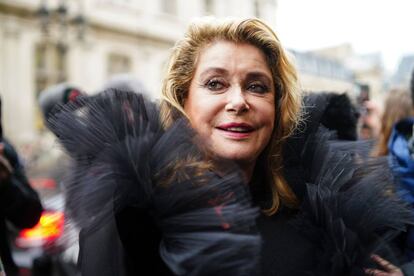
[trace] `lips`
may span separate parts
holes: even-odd
[[[222,124],[217,127],[219,129],[225,131],[237,133],[249,133],[253,131],[254,131],[254,129],[251,125],[244,123],[229,123],[225,124]]]
[[[225,124],[222,124],[216,127],[223,136],[229,139],[236,140],[242,140],[246,139],[250,137],[253,131],[255,131],[255,128],[248,124],[244,123],[229,123]]]

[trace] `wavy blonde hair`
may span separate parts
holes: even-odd
[[[413,115],[411,96],[408,90],[399,88],[396,88],[389,91],[384,106],[384,111],[381,118],[381,127],[379,136],[378,141],[373,150],[372,155],[375,156],[383,156],[388,154],[388,144],[391,134],[393,127],[398,121],[402,119]]]
[[[283,176],[282,167],[282,147],[285,140],[292,132],[300,122],[301,94],[298,84],[296,71],[289,59],[274,31],[267,25],[258,19],[224,19],[204,18],[191,24],[182,40],[178,41],[172,51],[163,85],[162,92],[161,114],[165,127],[169,126],[178,118],[186,115],[184,109],[184,102],[187,97],[190,85],[194,75],[200,53],[205,48],[217,41],[227,41],[237,43],[245,43],[255,46],[263,52],[275,83],[276,99],[275,107],[276,111],[275,126],[271,139],[261,157],[265,162],[266,173],[272,177],[267,181],[272,193],[272,202],[270,206],[262,211],[269,215],[274,214],[282,204],[291,207],[297,207],[298,200]]]

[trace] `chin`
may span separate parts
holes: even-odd
[[[212,148],[212,152],[217,156],[224,159],[235,162],[235,163],[249,165],[254,164],[262,149],[248,143],[216,143]]]
[[[253,163],[256,159],[256,155],[250,152],[237,151],[235,152],[227,152],[224,150],[217,154],[219,157],[224,159],[233,161],[240,164],[249,164]]]

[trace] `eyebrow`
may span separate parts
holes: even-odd
[[[211,67],[209,68],[208,68],[201,73],[200,76],[202,78],[206,75],[212,73],[216,73],[227,76],[228,75],[228,71],[226,69],[218,67]]]
[[[273,82],[272,81],[273,78],[268,76],[267,74],[261,71],[254,71],[252,72],[248,72],[245,79],[251,79],[262,78],[269,82],[269,84]],[[208,68],[200,74],[201,79],[202,78],[206,75],[210,74],[211,73],[216,73],[218,74],[227,76],[228,75],[228,71],[226,69],[219,67],[211,67],[209,68]]]
[[[247,74],[245,79],[262,79],[270,83],[269,84],[269,86],[272,82],[272,79],[274,78],[269,78],[269,76],[267,74],[260,71],[253,71],[255,72],[250,72]]]

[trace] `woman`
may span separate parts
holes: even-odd
[[[263,172],[272,194],[271,204],[265,209],[267,214],[275,214],[282,201],[289,206],[297,206],[297,200],[281,174],[280,168],[282,164],[280,154],[283,141],[289,136],[300,120],[301,95],[297,85],[296,72],[272,30],[267,26],[258,20],[235,21],[224,24],[219,21],[215,23],[207,20],[190,26],[185,39],[178,43],[173,51],[163,88],[163,120],[167,126],[176,119],[177,112],[189,118],[192,125],[200,135],[208,141],[214,149],[213,152],[226,159],[234,160],[240,165],[249,181],[253,177],[256,161],[265,164]],[[264,45],[268,43],[264,49],[256,45]]]
[[[396,177],[397,183],[397,189],[404,199],[407,202],[412,206],[414,199],[412,191],[413,183],[413,164],[412,151],[410,148],[410,141],[412,141],[413,126],[412,114],[413,116],[411,97],[409,91],[405,89],[393,89],[389,91],[384,107],[384,111],[382,115],[382,123],[381,130],[378,142],[373,151],[373,156],[390,156],[390,165]],[[399,237],[403,251],[407,261],[412,261],[414,258],[414,234],[411,228],[407,233]],[[413,266],[409,262],[402,267],[408,272],[408,265]]]
[[[283,159],[284,148],[293,145],[285,142],[301,122],[301,98],[295,70],[275,34],[266,24],[257,19],[223,20],[206,19],[191,25],[184,39],[178,42],[173,50],[164,84],[160,119],[155,107],[138,96],[118,91],[107,92],[94,99],[84,99],[63,108],[51,124],[72,157],[76,158],[77,175],[87,175],[69,184],[79,192],[80,203],[86,213],[80,224],[89,227],[89,233],[95,233],[97,224],[109,217],[115,217],[117,230],[126,252],[127,263],[142,266],[154,262],[162,271],[153,272],[158,274],[199,275],[363,275],[365,266],[372,266],[368,259],[372,252],[387,252],[386,239],[403,229],[409,215],[399,202],[384,194],[385,180],[377,181],[380,173],[370,168],[367,172],[350,154],[333,152],[329,145],[329,133],[317,131],[317,123],[313,122],[290,138],[301,143],[292,154]],[[250,207],[250,197],[242,184],[247,183],[254,202],[262,211],[256,221],[256,209]],[[137,274],[141,269],[132,265],[127,268]],[[195,133],[186,125],[186,117]],[[133,243],[144,245],[141,251]]]
[[[413,113],[412,108],[412,104],[409,92],[403,89],[393,89],[388,92],[387,98],[384,107],[384,111],[381,118],[381,128],[378,141],[373,151],[373,156],[383,156],[388,155],[389,152],[388,145],[392,130],[395,124],[402,119],[412,116]]]

